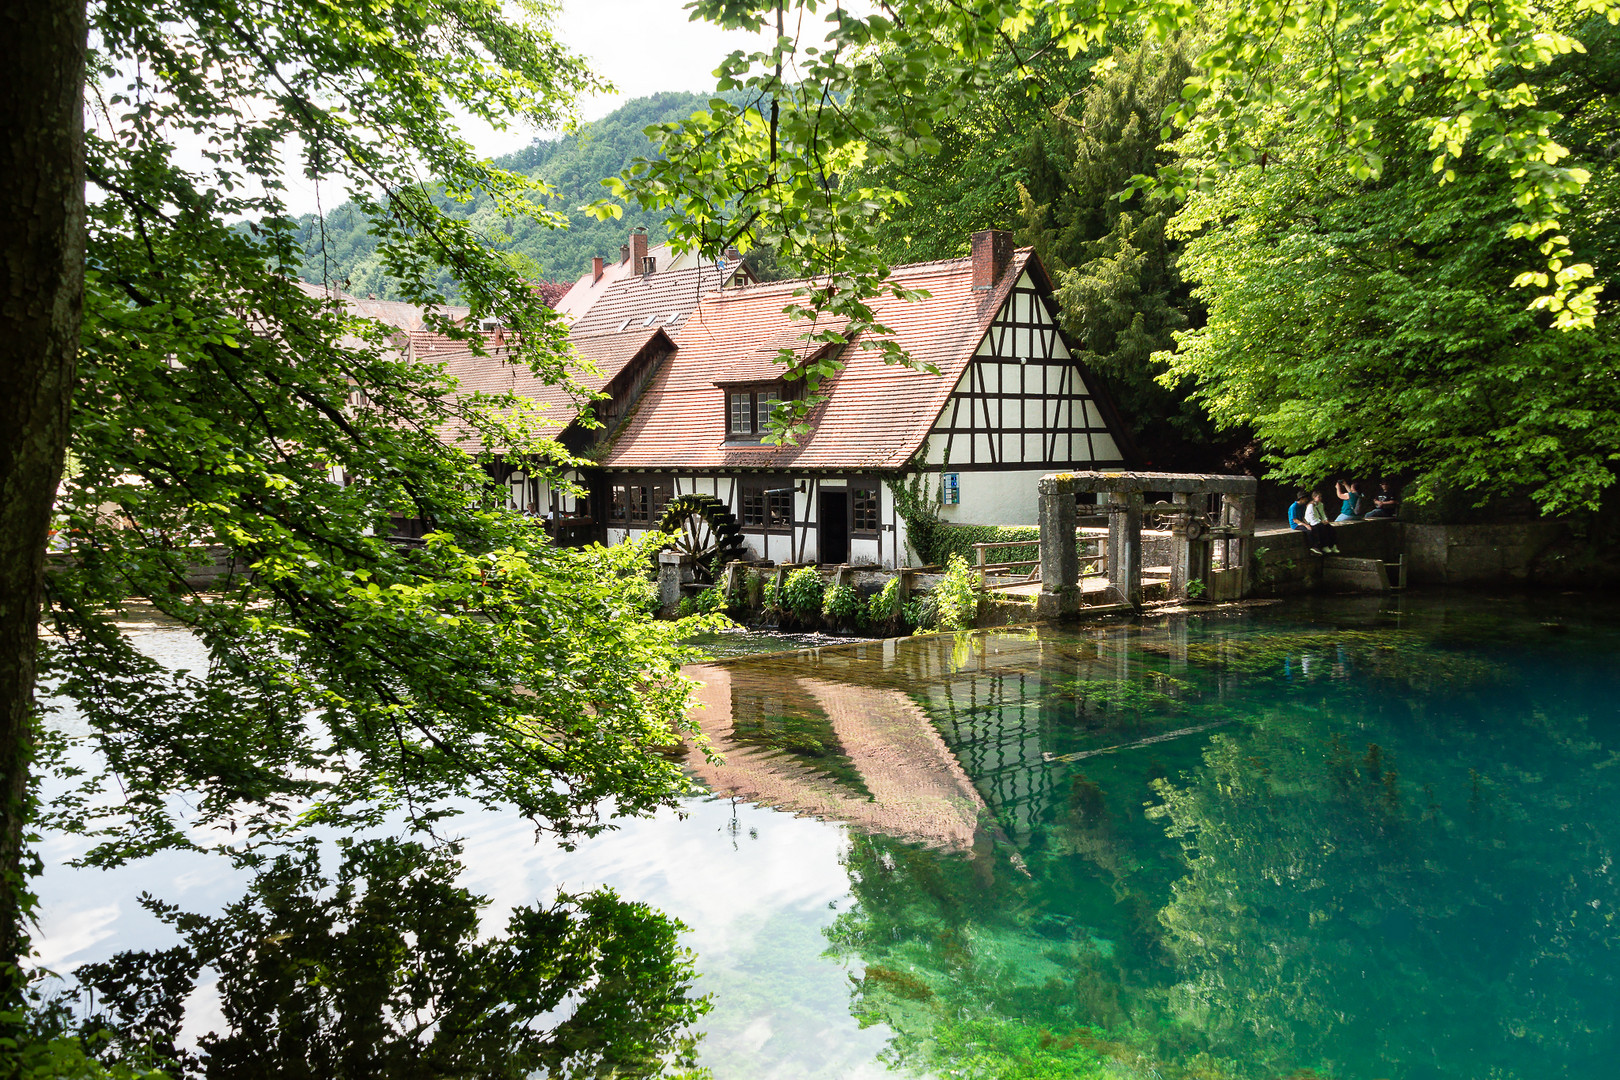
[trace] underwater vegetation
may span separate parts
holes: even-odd
[[[733,701],[731,741],[741,745],[776,751],[792,756],[801,764],[868,798],[871,794],[858,770],[853,766],[829,718],[810,695],[797,691],[791,682],[784,682],[768,694],[736,694]]]
[[[1360,678],[1395,683],[1419,693],[1443,689],[1480,690],[1511,677],[1510,667],[1475,654],[1437,646],[1430,636],[1418,631],[1394,629],[1380,630],[1345,629],[1328,631],[1315,630],[1223,635],[1212,640],[1189,642],[1184,647],[1186,659],[1207,669],[1254,677],[1309,678],[1313,660],[1317,671],[1340,677],[1352,667]]]
[[[830,953],[864,965],[865,977],[851,982],[851,1011],[865,1024],[884,1023],[894,1032],[885,1060],[897,1068],[969,1077],[1165,1077],[1207,1080],[1449,1080],[1607,1077],[1620,1048],[1615,956],[1620,949],[1620,876],[1613,869],[1620,825],[1620,684],[1611,646],[1510,651],[1474,622],[1465,641],[1431,625],[1298,629],[1257,617],[1168,633],[1075,634],[1004,670],[986,662],[915,693],[973,780],[999,828],[969,855],[950,856],[882,837],[853,835],[845,857],[855,901],[827,932]]]

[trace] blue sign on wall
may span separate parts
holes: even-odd
[[[960,505],[960,482],[958,473],[946,473],[942,475],[941,492],[941,504],[946,505]]]

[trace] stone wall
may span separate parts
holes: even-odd
[[[1251,595],[1271,596],[1332,589],[1334,582],[1323,580],[1328,557],[1309,554],[1307,532],[1296,530],[1271,530],[1257,533],[1254,540],[1254,560]],[[1342,559],[1394,562],[1401,554],[1403,525],[1395,520],[1379,519],[1334,525],[1335,537]]]
[[[1555,567],[1543,565],[1545,555],[1570,539],[1569,525],[1560,521],[1542,521],[1516,524],[1462,524],[1446,525],[1404,524],[1410,582],[1420,584],[1512,583],[1560,579]]]
[[[1526,583],[1563,584],[1579,579],[1583,546],[1573,535],[1569,523],[1557,520],[1520,523],[1429,525],[1377,519],[1334,526],[1342,561],[1371,558],[1393,564],[1404,554],[1408,585],[1508,585]],[[1255,541],[1254,594],[1263,596],[1354,587],[1347,576],[1331,573],[1332,560],[1309,554],[1305,532],[1274,530],[1257,534]]]

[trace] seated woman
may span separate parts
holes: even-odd
[[[1366,512],[1365,517],[1369,519],[1378,518],[1395,518],[1399,505],[1399,500],[1396,496],[1392,485],[1386,482],[1380,484],[1380,491],[1373,499],[1374,507]]]
[[[1336,523],[1355,521],[1361,517],[1360,506],[1363,497],[1360,488],[1359,481],[1336,481],[1336,495],[1342,502]]]
[[[1295,502],[1289,507],[1288,518],[1290,529],[1309,532],[1308,546],[1312,554],[1321,554],[1326,551],[1338,551],[1333,539],[1333,527],[1325,522],[1321,494],[1301,488],[1297,493]]]

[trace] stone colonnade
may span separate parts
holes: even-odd
[[[1143,603],[1141,534],[1145,515],[1169,519],[1172,535],[1170,592],[1177,599],[1199,594],[1210,599],[1237,599],[1248,592],[1247,572],[1253,543],[1257,481],[1248,476],[1112,471],[1049,474],[1039,481],[1040,558],[1042,587],[1036,607],[1040,618],[1060,618],[1078,613],[1082,600],[1075,537],[1077,515],[1076,494],[1104,494],[1109,533],[1106,563],[1109,596],[1112,601],[1138,609]],[[1215,544],[1224,545],[1221,571],[1212,570]],[[1145,503],[1148,493],[1169,494],[1171,502]],[[1219,512],[1211,516],[1207,503],[1215,495],[1220,498]]]

